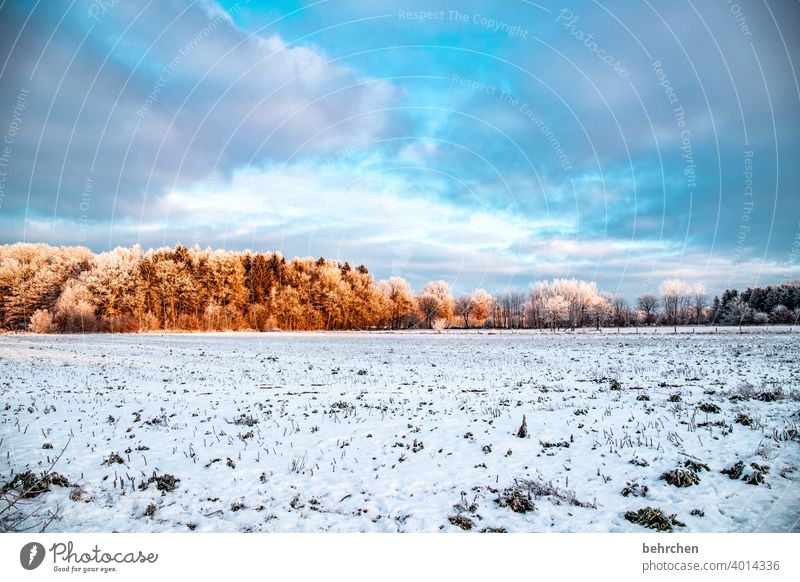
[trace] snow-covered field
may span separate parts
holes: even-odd
[[[736,333],[735,329],[714,334],[670,333],[510,333],[353,333],[0,336],[0,486],[7,482],[6,500],[19,493],[26,470],[37,479],[49,468],[68,480],[0,512],[6,522],[19,511],[59,511],[47,531],[382,531],[647,531],[624,516],[650,506],[676,516],[675,532],[796,531],[800,528],[800,344],[797,333]],[[516,436],[525,416],[528,436]]]

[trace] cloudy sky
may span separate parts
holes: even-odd
[[[793,1],[587,1],[429,2],[140,0],[0,1],[0,244],[22,240],[86,246],[99,252],[116,246],[194,244],[228,249],[279,250],[288,256],[324,256],[367,265],[377,278],[401,274],[417,289],[429,279],[446,279],[456,290],[522,288],[534,279],[578,276],[629,296],[656,289],[662,278],[676,276],[706,284],[710,292],[800,277],[800,85],[800,3]]]

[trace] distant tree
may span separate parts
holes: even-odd
[[[694,321],[695,325],[700,323],[704,308],[707,306],[708,296],[707,297],[705,286],[701,284],[696,284],[692,289],[691,294],[693,313]]]
[[[598,294],[591,297],[589,306],[595,322],[595,329],[599,330],[602,324],[603,326],[607,318],[612,311],[610,295]]]
[[[770,319],[772,323],[781,324],[785,324],[792,323],[793,315],[791,311],[784,305],[779,304],[779,305],[774,306],[770,314]]]
[[[525,304],[525,295],[521,292],[517,290],[511,290],[504,294],[504,304],[506,307],[506,318],[508,323],[508,327],[513,328],[520,328],[524,327]]]
[[[454,300],[449,286],[445,281],[430,281],[415,298],[408,283],[397,276],[376,283],[364,265],[353,268],[350,263],[310,257],[287,260],[280,253],[227,252],[180,245],[144,251],[137,246],[96,254],[82,247],[53,247],[42,244],[19,243],[0,246],[0,329],[71,331],[126,331],[160,329],[367,329],[384,326],[394,329],[416,325],[434,326],[436,319],[450,324],[455,317],[465,326],[480,325],[509,328],[553,328],[628,324],[640,320],[652,325],[663,303],[663,321],[676,324],[709,322],[739,325],[754,323],[796,324],[800,315],[800,281],[789,281],[775,285],[726,290],[709,304],[705,288],[676,279],[665,280],[660,288],[662,302],[653,293],[637,297],[635,313],[621,295],[612,297],[598,289],[595,282],[560,278],[533,283],[525,294],[510,288],[491,296],[481,288]]]
[[[734,289],[726,289],[721,296],[719,308],[716,313],[716,321],[724,323],[730,323],[731,320],[729,312],[732,304],[739,296],[738,290]]]
[[[737,296],[729,302],[725,311],[725,323],[741,327],[741,325],[751,323],[753,315],[753,310],[742,297]]]
[[[246,317],[247,322],[250,328],[257,331],[265,331],[275,326],[274,320],[271,316],[269,311],[264,303],[253,303],[248,307]]]
[[[409,284],[401,277],[393,276],[386,280],[379,281],[377,285],[377,289],[387,302],[387,308],[388,320],[390,329],[399,329],[404,318],[410,314],[414,307],[414,298]]]
[[[57,328],[62,331],[70,333],[83,332],[93,332],[97,330],[97,321],[94,308],[91,302],[91,293],[84,284],[75,279],[69,279],[55,304],[55,319]]]
[[[379,290],[372,277],[366,269],[357,268],[343,271],[342,280],[346,284],[343,329],[365,329],[385,324],[388,312],[388,301]]]
[[[484,289],[476,289],[472,294],[473,305],[472,316],[478,325],[482,325],[485,321],[491,312],[493,299]]]
[[[540,328],[547,326],[547,317],[545,309],[545,301],[550,295],[550,290],[547,282],[539,281],[530,285],[528,295],[527,307],[526,309],[531,327]]]
[[[130,249],[118,247],[111,251],[97,255],[94,268],[81,273],[79,279],[89,290],[97,313],[108,331],[134,331],[140,327],[139,323],[145,313],[145,296],[143,282],[140,276],[141,249],[136,245]]]
[[[464,294],[455,300],[453,308],[454,315],[463,319],[464,329],[469,328],[469,319],[475,309],[475,302],[472,296]]]
[[[441,319],[446,319],[445,312],[442,300],[437,296],[431,293],[422,293],[417,299],[417,307],[421,318],[424,322],[427,328],[431,328],[434,320]]]
[[[7,329],[26,329],[31,317],[36,310],[52,308],[60,294],[66,281],[91,268],[95,260],[94,256],[88,249],[81,247],[54,247],[44,244],[17,243],[0,247],[0,314],[2,314],[1,326]]]
[[[440,310],[438,317],[444,318],[448,320],[452,319],[453,315],[453,303],[452,292],[449,285],[444,281],[440,280],[427,283],[421,290],[421,295],[430,295],[435,297],[439,300],[441,304],[439,308]]]
[[[766,313],[768,322],[777,323],[785,320],[794,321],[793,316],[789,315],[797,310],[800,300],[800,281],[789,281],[776,285],[769,285],[765,287],[749,287],[744,291],[740,292],[736,289],[726,289],[722,294],[717,306],[716,302],[712,307],[712,313],[715,321],[731,325],[739,325],[756,322],[763,322],[764,316],[758,313]]]
[[[342,272],[336,265],[328,263],[319,264],[319,260],[316,264],[315,274],[312,278],[311,300],[313,306],[317,312],[321,326],[325,329],[339,329],[345,326],[345,309],[348,302],[350,289],[346,282],[342,280]]]
[[[717,323],[720,314],[721,304],[719,297],[716,295],[712,301],[708,317],[708,321],[711,323]]]
[[[647,325],[654,323],[656,314],[659,306],[659,301],[656,295],[652,294],[645,294],[637,297],[637,307],[643,314],[644,323]]]
[[[623,295],[616,294],[611,301],[611,314],[612,324],[617,327],[620,327],[628,325],[631,315],[631,311],[627,301]]]
[[[688,302],[688,287],[684,280],[676,279],[667,279],[662,282],[660,289],[662,296],[664,315],[666,323],[675,324],[683,322],[685,313],[684,309]]]
[[[569,317],[570,307],[569,301],[561,295],[554,295],[549,297],[545,301],[544,308],[546,319],[551,329],[555,333],[564,321]]]

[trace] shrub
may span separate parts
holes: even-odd
[[[730,479],[739,479],[742,473],[744,466],[744,462],[739,461],[728,467],[721,470],[721,473],[729,476]]]
[[[147,482],[142,484],[139,488],[145,489],[151,483],[155,483],[158,490],[165,493],[174,491],[180,479],[172,475],[168,474],[158,475],[154,472]]]
[[[755,463],[751,463],[747,466],[743,461],[739,461],[722,470],[721,473],[726,474],[731,479],[740,479],[745,482],[752,485],[758,485],[763,483],[765,476],[769,471],[769,466]]]
[[[695,461],[688,459],[684,462],[684,466],[693,472],[698,473],[704,470],[709,471],[710,469],[708,465],[700,462]]]
[[[125,464],[123,459],[117,452],[112,452],[102,463],[102,465],[106,465],[110,466],[114,464]]]
[[[461,514],[458,514],[454,516],[447,516],[450,523],[459,527],[464,530],[468,530],[472,529],[473,525],[472,520],[468,517]]]
[[[660,477],[660,479],[664,480],[671,485],[678,487],[688,487],[694,485],[699,484],[700,480],[698,476],[693,470],[682,467],[677,468],[663,473]]]
[[[525,513],[536,509],[529,493],[523,493],[521,489],[517,487],[512,487],[504,490],[498,497],[497,502],[500,507],[506,507],[517,513]]]
[[[39,309],[30,317],[29,330],[34,333],[38,333],[43,334],[51,332],[53,327],[53,319],[50,311],[43,309]]]
[[[51,490],[51,486],[70,487],[68,479],[56,472],[43,472],[38,479],[32,471],[25,472],[16,474],[12,480],[4,484],[0,489],[0,494],[4,495],[13,491],[17,491],[20,498],[25,499],[30,499],[38,496]]]
[[[675,514],[665,515],[660,508],[646,507],[635,512],[629,511],[625,513],[625,519],[633,523],[652,529],[663,532],[673,532],[673,527],[684,527],[685,523],[678,521]]]
[[[782,390],[778,389],[774,391],[767,391],[759,393],[756,397],[757,400],[765,402],[772,402],[783,399],[784,397]]]
[[[628,482],[626,486],[622,489],[621,494],[626,497],[630,496],[637,497],[645,497],[649,489],[647,485],[642,486],[638,483],[634,482]]]
[[[699,405],[698,408],[700,411],[708,413],[719,413],[721,408],[715,404],[706,402]]]
[[[91,302],[92,298],[91,293],[85,285],[74,279],[70,279],[65,286],[55,305],[55,319],[56,327],[62,331],[69,333],[84,332],[93,332],[97,330],[98,324],[94,308]]]
[[[596,508],[596,504],[578,500],[574,491],[567,489],[563,489],[550,481],[546,482],[537,478],[532,478],[528,479],[514,479],[514,486],[506,489],[500,497],[513,498],[520,502],[523,498],[530,501],[531,497],[538,498],[546,498],[556,505],[566,504],[577,507]],[[531,510],[534,506],[531,502]]]

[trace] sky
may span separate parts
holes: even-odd
[[[723,288],[770,284],[800,277],[800,84],[800,2],[769,0],[534,1],[348,1],[76,0],[59,2],[0,0],[0,244],[22,241],[86,246],[97,252],[140,243],[144,248],[180,244],[280,252],[289,257],[320,256],[368,266],[374,277],[404,276],[417,291],[429,280],[444,279],[457,291],[523,289],[534,280],[575,276],[631,298],[657,289],[663,278],[679,277],[718,294]]]

